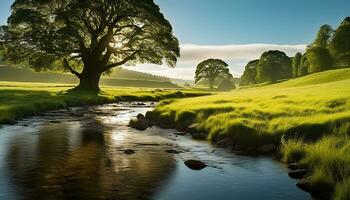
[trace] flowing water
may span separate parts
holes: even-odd
[[[145,131],[138,131],[127,126],[129,119],[140,113],[144,113],[153,108],[149,107],[128,106],[120,104],[110,104],[100,106],[75,108],[71,111],[63,110],[49,112],[44,115],[29,118],[19,121],[16,125],[0,127],[0,200],[8,200],[37,200],[76,199],[91,200],[97,199],[116,200],[134,200],[138,199],[163,200],[213,200],[236,199],[242,200],[257,199],[277,200],[286,199],[310,199],[309,195],[298,189],[295,185],[296,181],[288,178],[286,169],[279,163],[268,157],[252,157],[235,155],[227,150],[214,147],[205,142],[193,140],[188,136],[177,136],[174,130],[165,130],[154,127],[150,128]],[[184,161],[195,158],[201,160],[209,166],[199,171],[191,170],[184,165]],[[173,149],[183,152],[178,154],[165,153],[169,149]],[[135,154],[124,154],[127,149],[135,150]]]

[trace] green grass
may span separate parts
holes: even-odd
[[[162,123],[174,123],[176,127],[184,127],[196,123],[197,131],[208,133],[207,139],[216,142],[224,138],[229,138],[232,143],[249,148],[254,148],[267,143],[273,143],[279,145],[284,141],[282,151],[284,161],[292,162],[301,162],[311,166],[313,171],[312,180],[314,185],[320,188],[331,185],[335,192],[334,198],[343,200],[349,199],[350,177],[350,144],[349,140],[350,130],[350,69],[338,69],[314,74],[276,84],[264,84],[257,87],[245,88],[226,93],[221,93],[211,96],[191,98],[184,100],[180,99],[162,102],[153,112],[148,113],[148,117]]]
[[[208,132],[208,139],[216,141],[229,136],[236,144],[252,147],[266,143],[274,143],[278,144],[283,134],[287,138],[296,136],[308,139],[315,139],[319,138],[328,132],[332,128],[350,120],[350,69],[341,69],[312,75],[313,84],[306,84],[310,82],[310,77],[301,78],[277,84],[237,90],[232,92],[218,94],[210,96],[176,100],[168,104],[159,106],[154,112],[154,116],[159,119],[165,118],[172,119],[176,125],[198,123],[198,131]],[[322,79],[329,76],[329,72],[332,76],[341,75],[349,78],[337,81],[333,79],[325,83]],[[321,78],[320,82],[316,81]]]
[[[75,86],[73,85],[67,85],[43,83],[29,83],[7,82],[0,82],[0,123],[13,123],[18,118],[30,115],[34,115],[44,111],[62,108],[69,106],[75,106],[89,104],[100,104],[109,102],[124,101],[158,101],[164,99],[190,97],[208,94],[209,93],[193,90],[175,90],[171,89],[167,90],[150,89],[144,88],[101,87],[103,92],[98,96],[84,95],[73,95],[65,92]]]
[[[324,137],[315,143],[308,143],[300,139],[289,140],[282,144],[281,151],[283,155],[283,161],[289,163],[297,162],[310,168],[312,172],[312,174],[310,178],[311,188],[318,192],[323,191],[327,194],[334,192],[334,200],[345,200],[350,199],[350,138],[349,134],[350,130],[350,123],[345,123],[339,128],[335,128],[329,135]]]

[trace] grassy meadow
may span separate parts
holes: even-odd
[[[334,193],[334,199],[349,199],[350,195],[350,139],[350,69],[339,69],[313,74],[308,76],[287,81],[281,83],[241,89],[230,92],[216,94],[210,96],[191,98],[184,100],[180,99],[163,102],[148,116],[163,123],[174,123],[178,127],[194,124],[198,132],[207,133],[207,139],[216,142],[228,138],[234,144],[249,148],[254,148],[263,144],[272,143],[280,146],[282,160],[287,163],[299,162],[300,164],[308,166],[311,170],[311,187],[324,189],[325,193]]]
[[[63,108],[70,106],[75,106],[91,104],[97,104],[121,101],[159,101],[163,99],[190,97],[209,94],[206,92],[191,90],[159,89],[128,87],[111,87],[105,86],[100,89],[104,90],[98,96],[84,95],[73,95],[67,92],[67,90],[72,89],[75,85],[64,84],[41,83],[6,82],[0,82],[0,123],[13,123],[18,118],[39,113],[48,110]]]

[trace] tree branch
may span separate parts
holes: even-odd
[[[140,51],[134,51],[133,53],[122,60],[122,61],[111,64],[106,66],[103,71],[106,71],[110,69],[124,64],[133,59],[134,59],[135,55]]]
[[[63,66],[67,69],[73,74],[75,75],[79,78],[81,78],[81,74],[74,70],[69,64],[68,60],[65,58],[63,61]]]

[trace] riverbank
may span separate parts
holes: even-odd
[[[218,94],[206,97],[199,97],[182,100],[171,100],[161,102],[154,111],[147,113],[146,117],[155,124],[165,128],[176,128],[180,130],[191,132],[197,138],[207,139],[216,144],[230,146],[234,149],[254,151],[265,145],[281,147],[281,157],[286,157],[291,151],[293,142],[297,140],[301,148],[295,148],[295,151],[305,149],[305,153],[301,153],[298,160],[282,160],[288,163],[297,161],[301,165],[306,163],[309,170],[308,178],[312,179],[307,183],[321,192],[325,184],[328,189],[329,193],[334,194],[334,198],[341,199],[349,199],[350,193],[349,179],[350,175],[349,171],[345,170],[349,165],[349,152],[348,143],[344,143],[340,146],[336,141],[347,141],[350,129],[350,84],[350,69],[338,69],[319,73],[273,85],[269,85],[238,90],[231,92]],[[322,152],[311,151],[315,148],[322,148],[326,151],[333,152],[327,157],[322,157]],[[335,141],[327,146],[327,141]],[[326,184],[321,183],[325,180],[330,180]],[[279,152],[279,148],[275,148],[276,152]],[[340,156],[333,156],[333,153]],[[336,173],[328,173],[332,171]]]
[[[53,110],[70,107],[71,106],[92,105],[116,102],[121,101],[158,101],[171,98],[181,98],[207,95],[210,93],[194,90],[180,90],[166,89],[168,90],[159,89],[110,87],[102,87],[102,92],[97,96],[79,94],[81,95],[67,93],[66,91],[74,87],[73,85],[66,85],[43,83],[30,83],[8,82],[0,82],[0,124],[11,124],[15,123],[17,119],[27,116],[36,115],[49,110]]]

